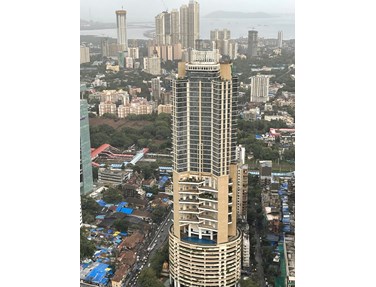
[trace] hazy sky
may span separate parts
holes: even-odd
[[[127,11],[127,20],[132,21],[154,21],[154,17],[159,13],[165,10],[167,6],[169,11],[174,8],[178,9],[183,4],[188,4],[189,0],[80,0],[80,15],[82,19],[89,20],[105,22],[115,22],[115,10],[123,8]],[[211,12],[219,10],[226,11],[257,12],[278,13],[294,13],[295,7],[295,0],[200,0],[200,15],[201,17]]]

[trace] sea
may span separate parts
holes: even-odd
[[[234,19],[228,18],[200,18],[200,38],[205,39],[209,39],[211,30],[227,28],[226,29],[230,30],[232,39],[236,39],[242,37],[247,38],[249,29],[258,31],[258,37],[267,38],[272,38],[276,39],[279,31],[283,31],[283,40],[295,39],[295,15],[291,14],[287,14],[268,18],[238,18]],[[150,39],[146,36],[148,32],[155,29],[155,22],[129,22],[127,26],[128,39]],[[117,31],[115,27],[114,29],[86,30],[80,30],[80,35],[90,35],[104,37],[117,38]]]

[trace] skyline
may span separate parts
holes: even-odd
[[[177,9],[184,4],[188,4],[189,0],[180,0],[176,1],[170,0],[146,0],[148,9],[146,11],[140,8],[140,1],[132,0],[127,1],[113,0],[106,1],[96,0],[80,0],[80,19],[102,22],[115,22],[114,11],[121,9],[127,10],[127,21],[132,22],[139,22],[154,21],[155,16],[165,10],[171,11],[173,9]],[[255,0],[250,3],[249,1],[241,0],[235,0],[231,2],[231,7],[226,0],[213,1],[212,0],[198,1],[200,5],[200,14],[204,17],[208,14],[215,11],[246,12],[254,13],[255,12],[263,12],[273,14],[295,14],[295,0],[268,0],[270,1]]]

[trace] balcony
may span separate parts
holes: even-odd
[[[201,186],[197,188],[199,189],[198,190],[201,192],[209,191],[212,192],[216,192],[216,193],[219,191],[213,188],[214,187],[206,186]]]
[[[214,231],[217,231],[217,228],[214,226],[206,224],[201,223],[197,226],[200,228]]]
[[[179,202],[182,203],[196,204],[200,202],[199,201],[197,198],[191,199],[192,198],[188,198],[184,199],[183,198],[179,199]]]
[[[199,190],[195,189],[188,189],[184,190],[180,190],[179,193],[180,194],[188,194],[186,195],[191,194],[199,194]]]
[[[199,223],[199,219],[196,217],[187,217],[183,218],[180,218],[180,224],[184,224],[182,225],[186,224],[195,223]]]
[[[204,219],[206,220],[218,222],[218,219],[214,216],[209,215],[205,214],[202,214],[198,215],[199,220],[200,219]]]
[[[194,178],[183,178],[179,180],[179,182],[180,184],[184,184],[199,185],[204,183],[206,181],[202,180],[198,180]]]
[[[207,211],[218,212],[217,208],[212,206],[206,205],[200,205],[199,208],[199,210],[203,212],[203,211]]]
[[[212,194],[210,193],[203,193],[199,195],[199,199],[202,200],[206,200],[216,202],[218,201],[218,198]]]
[[[179,210],[179,213],[184,214],[197,214],[199,213],[199,209],[197,208],[185,208],[187,209],[183,209]]]

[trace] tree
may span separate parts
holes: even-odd
[[[125,218],[121,219],[116,219],[113,224],[113,225],[118,231],[123,232],[127,232],[129,225]]]
[[[141,271],[141,272],[138,279],[138,283],[140,286],[147,287],[164,287],[164,286],[158,279],[156,275],[156,272],[151,268],[146,268]]]
[[[248,279],[241,279],[240,282],[240,286],[243,287],[258,287],[258,284],[250,278],[246,278]]]
[[[115,204],[120,202],[124,199],[122,193],[119,189],[113,188],[108,188],[107,190],[103,191],[103,194],[102,199],[107,203],[111,203]]]
[[[152,218],[153,222],[157,223],[158,225],[161,222],[165,214],[166,209],[160,206],[159,206],[155,208],[154,208],[152,212]]]
[[[87,235],[85,231],[81,227],[80,232],[80,258],[81,260],[85,258],[91,258],[96,250],[95,245],[93,242],[87,239]]]

